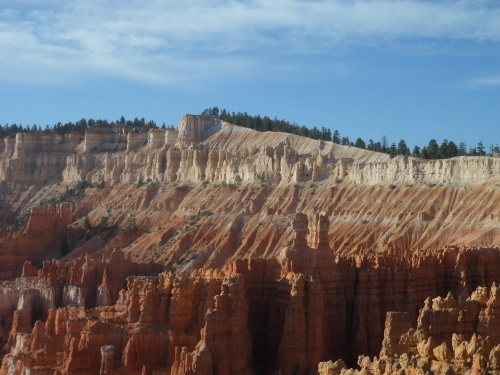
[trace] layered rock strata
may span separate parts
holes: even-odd
[[[360,355],[380,357],[359,359],[363,373],[440,372],[487,368],[496,372],[495,303],[493,282],[500,283],[500,271],[494,266],[500,259],[500,159],[483,157],[430,161],[384,155],[283,133],[260,133],[206,117],[186,116],[176,130],[137,131],[126,127],[89,128],[84,135],[23,134],[0,141],[0,279],[0,337],[6,345],[0,374],[280,374],[349,373]]]
[[[399,157],[391,159],[386,155],[324,141],[319,141],[284,133],[260,133],[247,128],[243,128],[209,117],[187,115],[181,122],[177,130],[151,130],[147,133],[135,133],[132,128],[122,127],[101,128],[97,127],[88,128],[84,136],[77,134],[58,135],[44,132],[19,134],[14,138],[4,138],[0,150],[0,181],[26,183],[48,181],[53,178],[62,176],[67,183],[85,180],[114,184],[135,182],[140,178],[155,181],[239,183],[237,182],[266,182],[274,185],[291,183],[346,180],[357,184],[372,185],[382,183],[458,183],[483,181],[500,173],[500,159],[484,157],[461,157],[444,160],[427,160]]]
[[[383,343],[379,358],[359,357],[358,363],[362,370],[347,369],[345,365],[336,372],[340,374],[394,374],[403,372],[409,374],[423,374],[427,373],[444,374],[496,374],[500,372],[500,339],[499,330],[500,322],[497,311],[500,299],[500,291],[494,282],[491,288],[479,287],[466,299],[462,298],[456,299],[450,292],[446,297],[428,298],[420,312],[417,325],[414,329],[407,313],[388,312],[386,320]],[[332,362],[320,363],[318,370],[319,374],[328,374]]]
[[[22,277],[15,280],[3,282],[0,288],[3,297],[1,301],[0,318],[2,323],[1,342],[2,346],[8,340],[7,350],[15,342],[18,334],[30,332],[37,320],[46,320],[51,309],[68,306],[86,308],[97,306],[108,306],[114,304],[117,300],[120,292],[126,285],[126,278],[133,275],[155,275],[162,269],[157,265],[151,264],[147,265],[134,263],[121,252],[115,250],[110,256],[99,259],[81,258],[73,262],[45,261],[39,270],[27,261],[22,269]]]
[[[279,133],[261,133],[220,121],[210,117],[186,116],[179,125],[178,130],[151,131],[143,143],[132,136],[112,130],[91,129],[87,131],[81,153],[68,156],[61,171],[66,183],[83,180],[113,184],[135,182],[140,179],[144,180],[184,183],[195,183],[203,181],[214,183],[254,183],[265,182],[272,185],[285,185],[302,182],[337,181],[347,181],[358,184],[371,185],[383,183],[458,183],[482,181],[498,175],[500,171],[500,159],[481,157],[461,157],[445,160],[428,161],[409,157],[399,157],[391,159],[386,155],[349,147],[340,146],[331,142],[313,140],[289,134]]]
[[[293,241],[274,258],[230,261],[222,270],[203,270],[174,274],[167,271],[156,276],[128,278],[127,287],[119,293],[116,304],[85,309],[77,302],[68,307],[54,301],[40,307],[42,320],[31,326],[34,317],[25,312],[27,304],[19,302],[9,340],[10,352],[5,356],[1,372],[16,374],[33,367],[54,375],[58,372],[91,374],[103,371],[130,374],[187,374],[288,373],[307,374],[316,371],[319,362],[331,358],[343,358],[350,364],[361,354],[377,354],[383,337],[382,351],[386,357],[411,350],[396,339],[418,320],[421,332],[438,340],[450,341],[458,316],[462,316],[463,326],[462,335],[472,334],[474,317],[481,314],[472,301],[465,313],[449,313],[459,303],[451,297],[436,299],[436,306],[446,311],[443,317],[427,308],[418,315],[418,307],[429,301],[428,296],[446,295],[450,290],[457,295],[465,295],[480,285],[500,280],[500,273],[483,268],[471,269],[470,264],[493,263],[499,261],[500,249],[486,248],[467,249],[449,248],[440,251],[385,255],[368,253],[352,256],[335,256],[327,244],[326,229],[329,225],[326,215],[317,214],[309,220],[305,214],[295,214],[292,223]],[[68,271],[56,272],[58,262],[52,262],[39,271],[26,264],[25,273],[44,286],[54,281],[53,273],[68,275]],[[495,321],[488,317],[478,333],[488,330]],[[385,313],[396,309],[407,313],[390,313],[384,326]],[[81,273],[88,268],[88,261],[80,266]],[[403,342],[414,342],[413,335]],[[443,358],[449,355],[443,346]]]
[[[335,251],[356,252],[365,249],[390,250],[439,248],[448,245],[500,244],[500,194],[499,183],[500,159],[483,157],[430,161],[408,158],[389,159],[386,155],[282,133],[260,133],[206,117],[186,116],[176,130],[153,130],[147,133],[135,132],[127,128],[89,128],[84,136],[54,136],[54,143],[46,133],[21,134],[14,139],[7,138],[0,157],[0,198],[1,240],[8,253],[33,243],[34,223],[32,230],[22,225],[22,218],[46,209],[42,204],[47,201],[71,201],[71,223],[64,240],[57,236],[39,249],[30,249],[29,253],[47,253],[45,259],[78,249],[78,256],[104,248],[127,248],[135,261],[152,260],[173,266],[178,257],[194,267],[221,267],[228,258],[246,256],[275,256],[293,235],[287,224],[295,212],[313,213],[325,211],[330,221],[328,232],[329,244]],[[41,178],[30,168],[15,169],[12,163],[31,165],[52,156],[46,179]],[[53,227],[60,225],[46,211],[43,225]],[[47,234],[53,229],[39,227]],[[10,270],[4,279],[15,276]],[[48,152],[52,142],[55,152]]]
[[[21,275],[22,266],[26,260],[37,262],[55,257],[61,257],[63,251],[69,224],[73,221],[73,208],[71,204],[67,203],[62,203],[55,206],[50,205],[38,207],[31,209],[29,218],[25,231],[4,230],[0,230],[0,279],[5,280],[14,278]]]

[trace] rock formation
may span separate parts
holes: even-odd
[[[468,372],[474,374],[496,374],[500,369],[498,358],[500,351],[500,337],[495,315],[495,308],[499,303],[500,293],[494,282],[491,288],[479,287],[466,299],[456,300],[450,292],[445,298],[439,297],[432,299],[428,298],[420,312],[416,329],[412,328],[407,313],[387,313],[386,326],[380,357],[371,358],[361,356],[357,361],[362,371],[342,369],[341,374],[373,374],[393,374],[403,369],[405,373],[418,374],[432,373],[461,374]],[[328,367],[329,363],[320,363],[318,372]]]
[[[126,288],[119,292],[115,304],[95,307],[95,302],[64,304],[75,299],[63,297],[71,289],[65,288],[58,299],[55,286],[73,284],[79,280],[85,280],[101,289],[104,284],[114,291],[112,280],[104,275],[98,282],[88,280],[89,260],[74,264],[47,261],[41,271],[25,264],[24,276],[11,285],[20,290],[9,339],[10,352],[5,356],[1,373],[8,373],[13,365],[22,370],[34,366],[50,373],[73,371],[84,374],[106,371],[183,374],[228,373],[309,373],[315,370],[319,362],[328,358],[345,358],[350,364],[357,355],[378,353],[383,336],[381,359],[392,358],[395,354],[424,352],[443,361],[450,360],[453,332],[469,338],[477,325],[477,333],[484,335],[495,325],[494,314],[485,312],[496,305],[496,287],[492,287],[489,300],[481,286],[468,301],[458,302],[449,293],[447,298],[436,297],[432,303],[422,296],[439,296],[446,289],[460,295],[474,289],[479,279],[489,283],[500,278],[500,274],[484,270],[463,278],[463,266],[473,259],[482,258],[494,263],[500,260],[500,248],[451,249],[415,254],[409,259],[402,255],[380,256],[376,254],[334,257],[333,252],[320,241],[315,249],[307,245],[308,217],[300,213],[295,215],[292,224],[294,239],[276,258],[229,261],[222,270],[201,269],[187,273],[162,272],[157,276],[129,277]],[[114,274],[113,270],[124,267],[114,254],[103,275]],[[319,233],[329,224],[322,214],[313,218]],[[383,322],[385,313],[396,307],[409,312],[388,313],[384,331]],[[429,336],[446,343],[440,347],[429,342]],[[418,330],[406,333],[418,316]],[[81,283],[79,296],[91,295]],[[33,358],[34,347],[38,356],[27,364],[24,358]],[[442,278],[443,284],[423,282]],[[418,314],[417,307],[425,303],[426,307]],[[35,304],[35,296],[47,296]],[[50,362],[55,357],[65,358],[59,362]],[[421,350],[421,342],[431,346]],[[486,307],[482,313],[478,300]]]
[[[128,127],[90,128],[83,134],[26,133],[0,141],[0,340],[4,347],[0,374],[269,374],[426,373],[451,373],[500,371],[500,346],[496,315],[500,270],[495,266],[500,260],[500,158],[466,157],[434,161],[395,157],[283,133],[260,133],[211,118],[187,115],[176,130],[138,131]],[[348,369],[357,364],[362,370]]]

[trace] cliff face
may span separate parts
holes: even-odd
[[[26,260],[30,260],[34,262],[39,262],[49,258],[61,256],[65,246],[67,229],[73,218],[73,206],[67,203],[63,203],[56,206],[43,206],[31,209],[30,215],[26,228],[23,232],[8,230],[0,230],[0,277],[4,280],[11,279],[21,275],[21,270],[23,265]]]
[[[76,134],[59,135],[41,132],[37,133],[19,134],[15,138],[4,138],[0,150],[0,181],[25,183],[36,182],[42,184],[62,175],[66,183],[84,180],[114,184],[135,182],[140,179],[145,180],[185,183],[210,182],[240,183],[263,182],[274,185],[307,182],[327,181],[334,184],[340,180],[366,185],[408,183],[468,183],[482,181],[500,174],[500,159],[483,157],[460,157],[452,159],[428,161],[419,159],[399,157],[392,159],[385,155],[323,141],[318,141],[283,133],[261,133],[220,121],[210,117],[186,116],[181,122],[177,130],[151,130],[147,133],[135,133],[127,128],[89,128],[83,136]]]
[[[500,280],[500,271],[494,266],[500,259],[500,159],[484,157],[429,161],[385,155],[282,133],[260,133],[207,117],[185,116],[177,130],[153,130],[141,133],[127,128],[89,128],[85,135],[23,134],[0,141],[0,289],[1,341],[6,344],[0,374],[277,374],[339,373],[355,363],[359,355],[381,356],[373,361],[366,357],[360,365],[369,373],[400,366],[413,372],[412,357],[430,358],[441,367],[456,355],[452,334],[463,335],[466,345],[495,334],[494,304],[478,303],[478,290]],[[395,353],[400,358],[406,353],[409,362],[392,360]],[[471,367],[475,356],[469,354],[464,363]],[[435,309],[428,298],[442,298]],[[476,293],[472,302],[465,301],[470,294]]]
[[[321,234],[328,225],[327,217],[319,215],[310,220],[303,214],[296,214],[292,223],[294,239],[276,258],[241,260],[227,263],[222,270],[205,269],[177,274],[166,272],[150,277],[128,277],[126,288],[116,294],[118,279],[139,271],[124,272],[113,280],[108,276],[126,267],[126,261],[116,253],[104,263],[106,268],[101,272],[101,263],[89,260],[71,263],[48,262],[39,270],[25,264],[24,277],[8,285],[12,290],[19,290],[8,346],[11,350],[4,358],[0,373],[21,373],[33,368],[52,374],[72,372],[94,374],[104,368],[107,373],[186,374],[225,373],[229,374],[286,373],[308,374],[315,371],[320,361],[331,358],[343,358],[350,364],[361,354],[377,354],[384,335],[381,360],[397,353],[411,353],[411,343],[398,338],[417,322],[420,342],[429,337],[451,343],[452,333],[462,334],[468,341],[474,332],[484,336],[495,325],[493,296],[488,303],[483,289],[478,289],[472,302],[458,302],[449,294],[447,298],[437,298],[431,307],[429,298],[445,294],[449,291],[456,295],[468,295],[478,286],[500,279],[499,271],[470,267],[471,264],[499,262],[500,248],[450,249],[385,256],[374,254],[335,257]],[[308,247],[306,235],[310,223],[317,242],[316,248]],[[6,300],[2,312],[12,309],[13,303]],[[384,326],[386,311],[409,311],[401,314],[390,313]],[[108,302],[118,295],[117,304]],[[425,304],[425,308],[418,314],[418,308]],[[107,292],[111,298],[102,298]],[[158,270],[149,268],[151,274]]]
[[[138,133],[125,128],[90,128],[83,137],[77,135],[55,136],[52,143],[46,133],[18,135],[12,145],[5,146],[0,161],[0,216],[5,224],[11,224],[45,201],[72,201],[76,219],[88,216],[92,225],[99,225],[102,217],[108,217],[108,224],[124,227],[133,219],[137,227],[156,234],[131,241],[129,249],[134,259],[152,259],[171,264],[173,251],[162,251],[167,248],[174,250],[178,257],[187,257],[186,248],[194,249],[202,255],[195,262],[197,267],[203,264],[220,267],[232,254],[274,255],[292,237],[287,222],[294,212],[327,212],[330,221],[329,240],[332,249],[342,251],[431,248],[449,245],[499,244],[500,194],[499,190],[500,158],[466,157],[433,161],[399,157],[391,159],[386,155],[282,133],[259,133],[210,118],[186,116],[176,130],[153,130],[147,133]],[[68,197],[64,189],[83,186],[79,193]],[[35,166],[43,161],[46,165],[39,176]],[[161,248],[153,254],[143,250],[152,247]],[[105,245],[101,242],[87,246],[96,249]],[[224,243],[223,238],[234,238],[236,242]],[[54,151],[48,151],[53,142]]]
[[[109,348],[113,347],[112,371],[119,369],[126,373],[253,373],[310,373],[320,360],[343,357],[350,361],[360,354],[376,353],[380,348],[383,312],[395,308],[411,308],[417,304],[419,294],[437,295],[436,287],[413,281],[402,294],[397,279],[389,269],[380,270],[370,281],[396,280],[383,288],[368,292],[374,286],[366,281],[355,282],[360,275],[374,272],[373,268],[359,269],[344,259],[344,265],[335,267],[330,278],[320,279],[316,276],[288,272],[271,261],[252,261],[228,265],[223,272],[216,271],[194,272],[188,276],[161,275],[154,278],[130,278],[126,290],[122,292],[117,305],[88,310],[60,307],[56,311],[52,302],[37,308],[47,313],[39,316],[45,323],[38,322],[32,328],[34,299],[27,304],[25,298],[18,304],[8,346],[15,348],[4,359],[3,368],[12,368],[14,363],[21,370],[33,367],[51,373],[71,371],[94,374],[108,362]],[[443,289],[463,290],[463,283],[458,283],[458,271],[454,273],[447,267],[432,274],[437,278],[446,280],[444,273],[450,277]],[[446,318],[427,318],[446,333],[455,328],[460,310]],[[53,360],[54,356],[67,358],[63,363]],[[406,270],[400,272],[419,274],[422,270]],[[403,328],[408,329],[411,322],[409,315]],[[488,317],[485,326],[494,322]],[[434,254],[432,261],[440,255]],[[471,321],[467,315],[465,321]]]
[[[62,135],[40,132],[35,133],[18,133],[15,138],[5,138],[0,141],[0,181],[5,181],[11,183],[33,183],[44,184],[55,177],[59,177],[66,163],[66,157],[75,151],[83,137],[77,134],[70,134]]]
[[[500,159],[461,157],[447,160],[427,161],[418,159],[399,157],[392,159],[385,155],[323,141],[316,141],[285,133],[262,133],[239,127],[208,117],[185,116],[177,130],[153,131],[141,142],[130,132],[126,138],[124,129],[122,134],[107,129],[87,131],[83,145],[84,152],[68,156],[62,173],[67,183],[83,180],[112,183],[131,183],[142,180],[188,183],[197,183],[203,181],[214,183],[254,183],[265,182],[274,186],[302,182],[326,181],[331,183],[347,181],[357,184],[372,185],[383,183],[458,183],[483,181],[500,174]],[[107,150],[115,153],[102,155]]]
[[[500,370],[500,336],[498,332],[499,318],[495,308],[499,305],[499,291],[494,283],[491,288],[479,287],[466,299],[455,299],[450,292],[446,297],[428,298],[420,312],[416,329],[412,325],[407,313],[388,313],[385,325],[384,338],[379,358],[359,357],[358,362],[362,371],[341,369],[336,373],[343,374],[396,374],[401,369],[406,373],[415,374],[434,373],[461,374],[465,373],[480,374],[488,373],[495,374]],[[319,374],[328,374],[328,370],[334,367],[332,361],[319,364]]]

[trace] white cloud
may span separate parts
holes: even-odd
[[[37,1],[24,0],[20,2],[7,1],[0,6],[0,81],[21,82],[64,82],[86,77],[91,74],[102,74],[166,85],[184,82],[193,77],[238,75],[247,76],[250,68],[263,64],[278,53],[289,52],[304,54],[315,53],[330,53],[339,45],[382,45],[409,39],[421,39],[500,43],[500,8],[494,1],[423,1],[409,0],[393,1],[383,0],[333,1],[325,0],[309,1],[295,0],[201,1],[158,0],[121,2],[110,0],[49,1],[40,7]]]
[[[482,78],[477,78],[467,81],[467,86],[477,87],[496,86],[500,86],[500,75],[495,76]]]

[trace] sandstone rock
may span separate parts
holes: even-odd
[[[452,350],[455,351],[465,340],[464,341],[464,336],[463,334],[459,334],[453,333],[452,338]],[[466,345],[465,348],[467,347]]]
[[[496,345],[491,351],[489,355],[489,365],[491,370],[495,370],[496,371],[500,370],[500,345]]]
[[[465,367],[470,361],[470,355],[467,349],[467,346],[465,342],[462,342],[461,344],[457,346],[454,350],[454,359],[456,363],[463,367]]]
[[[57,165],[57,172],[67,186],[83,181],[110,188],[104,193],[114,197],[112,206],[120,207],[120,215],[130,207],[122,203],[136,199],[145,200],[139,207],[147,208],[146,202],[165,188],[174,189],[174,182],[178,187],[201,188],[201,182],[250,186],[264,182],[273,188],[264,210],[293,213],[301,210],[310,215],[324,210],[330,218],[329,242],[340,250],[376,248],[384,249],[433,248],[449,244],[497,244],[500,239],[494,230],[495,222],[490,219],[500,215],[494,205],[485,207],[481,203],[481,191],[494,188],[494,179],[499,167],[496,159],[480,158],[459,158],[452,161],[426,161],[414,159],[395,158],[391,160],[385,155],[279,133],[265,134],[223,123],[215,119],[187,116],[181,123],[176,147],[172,140],[178,133],[172,130],[156,131],[150,133],[133,133],[123,128],[109,129],[89,128],[81,145],[67,141],[54,142],[64,150],[65,157],[51,162]],[[95,208],[94,197],[103,193],[95,188],[93,196],[87,198],[77,206],[83,216],[93,210],[94,221],[98,222],[103,215]],[[351,207],[352,188],[331,189],[338,178],[361,185],[356,207]],[[0,205],[0,217],[15,210],[15,196],[22,194],[12,187]],[[482,186],[473,185],[467,192],[447,183],[442,187],[447,192],[441,193],[437,187],[428,195],[427,185],[445,181],[463,184],[482,182]],[[147,197],[130,197],[129,184],[144,184],[147,180],[150,191]],[[417,212],[429,212],[430,218],[447,221],[448,225],[443,227],[431,219],[423,228]],[[191,203],[181,212],[198,211],[200,190],[187,199]],[[203,239],[200,235],[194,248],[205,247],[216,232],[220,233],[223,224]],[[299,184],[300,197],[293,197],[292,184],[313,182],[317,185],[309,191]],[[16,161],[21,157],[36,160],[38,154],[30,152],[16,154]],[[242,212],[257,212],[250,197],[251,205],[238,205]],[[274,232],[276,241],[287,239],[268,222],[269,230]],[[273,207],[284,196],[289,196],[287,207]],[[133,245],[137,257],[141,257],[144,246],[138,243]],[[476,230],[460,224],[466,219],[477,223]],[[160,218],[147,222],[148,230],[161,222]],[[235,189],[234,200],[240,202],[244,193]],[[397,189],[392,189],[376,184],[392,184],[397,182]],[[32,188],[33,204],[40,198]],[[13,153],[3,153],[5,160],[11,160]],[[276,252],[286,244],[282,242],[273,247]],[[468,217],[471,207],[482,207],[472,211],[474,216]],[[378,213],[382,213],[388,220],[378,220]],[[493,190],[492,202],[499,198]],[[38,178],[36,173],[23,180]],[[398,199],[402,192],[408,199]],[[333,198],[336,203],[334,208],[330,203]],[[163,201],[159,205],[175,204]],[[166,142],[161,142],[163,131]],[[443,202],[441,195],[448,197]],[[25,142],[19,148],[27,147]],[[403,187],[405,183],[414,185]],[[221,202],[220,197],[213,202]],[[255,250],[260,246],[258,240]]]
[[[447,342],[443,342],[442,344],[433,349],[433,353],[437,360],[442,362],[446,362],[448,363],[452,360],[453,356],[453,354],[446,343]]]
[[[102,358],[101,362],[100,375],[113,375],[114,373],[114,346],[110,345],[105,346],[101,347],[101,352]]]
[[[43,259],[61,256],[61,247],[66,235],[67,227],[71,222],[73,217],[73,209],[71,205],[67,203],[63,203],[55,206],[44,206],[32,209],[31,210],[25,231],[14,233],[3,233],[0,229],[0,278],[4,279],[11,279],[21,275],[24,263],[28,260],[35,262],[39,262]]]
[[[388,312],[385,323],[384,336],[384,340],[382,344],[381,358],[388,358],[393,357],[393,355],[397,353],[401,353],[408,350],[405,347],[402,351],[398,346],[400,337],[410,329],[411,325],[410,316],[408,312]]]
[[[486,374],[487,366],[487,359],[484,355],[480,353],[477,353],[473,355],[472,366],[472,374],[477,375]]]
[[[345,362],[341,359],[340,359],[335,362],[331,361],[325,362],[320,362],[318,365],[318,371],[319,375],[340,375],[342,371],[346,366]]]
[[[427,341],[423,340],[418,344],[418,352],[421,357],[426,358],[434,359],[435,358],[434,354],[434,350],[436,346],[432,337],[428,337]]]
[[[379,299],[362,299],[374,285],[390,287],[391,283],[378,281],[387,271],[382,260],[365,255],[352,258],[329,258],[331,263],[317,263],[301,266],[304,273],[295,273],[288,269],[289,258],[282,258],[283,269],[277,259],[241,260],[227,263],[223,270],[204,270],[176,275],[165,273],[155,277],[131,277],[116,305],[95,308],[87,313],[82,310],[47,310],[46,324],[35,324],[32,330],[30,324],[22,323],[20,312],[14,326],[12,343],[16,349],[5,358],[5,366],[20,360],[32,350],[39,350],[48,346],[58,349],[65,360],[67,370],[92,373],[100,370],[103,362],[101,346],[114,345],[115,371],[119,368],[131,372],[175,369],[174,373],[205,373],[209,368],[243,373],[252,369],[252,351],[267,342],[267,352],[256,352],[255,358],[264,358],[275,369],[286,372],[297,371],[304,373],[311,371],[326,355],[345,355],[341,348],[331,344],[331,340],[347,345],[348,332],[342,330],[349,326],[369,327],[373,314],[370,309],[364,310],[364,303],[381,303]],[[420,330],[411,330],[411,313],[389,313],[386,322],[385,337],[382,355],[389,359],[364,360],[363,364],[372,371],[384,371],[396,355],[402,368],[431,368],[428,360],[420,361],[411,356],[418,354],[449,364],[454,357],[457,365],[470,366],[463,349],[459,354],[456,349],[471,348],[471,352],[489,353],[487,341],[470,330],[460,333],[469,337],[468,343],[447,330],[458,326],[443,324],[430,328],[424,324],[434,323],[433,313],[439,315],[439,322],[451,322],[459,309],[467,321],[477,321],[489,307],[475,299],[455,301],[449,296],[445,299],[427,300],[419,318]],[[94,285],[94,297],[101,286],[112,286],[116,271],[113,262],[101,265],[88,258],[74,263],[46,262],[36,278],[30,276],[34,283],[46,283],[52,287],[89,280],[90,275],[102,275]],[[305,253],[320,254],[321,250],[308,247],[304,235],[309,222],[303,217],[294,224],[297,238],[302,232],[302,238],[295,241]],[[446,343],[437,348],[424,333],[430,331],[454,344],[454,353]],[[50,356],[39,354],[37,365],[55,369]],[[353,317],[337,315],[349,305],[357,307]],[[411,263],[414,274],[427,265],[426,261],[419,260]],[[401,286],[400,278],[384,278]],[[323,307],[326,301],[332,308],[333,315]],[[34,269],[26,265],[26,274],[35,274]],[[116,265],[128,264],[121,258],[116,258]],[[154,333],[137,327],[155,327]],[[402,267],[405,263],[394,258],[394,263]],[[366,335],[364,347],[371,346]],[[121,365],[116,367],[116,357],[121,359]],[[351,353],[359,347],[352,346]],[[474,327],[467,324],[459,327]]]
[[[362,373],[408,373],[478,371],[488,358],[492,369],[497,367],[492,345],[499,345],[498,290],[492,283],[500,279],[500,271],[493,267],[499,260],[499,160],[487,157],[468,157],[431,161],[386,155],[282,133],[260,133],[210,118],[187,115],[176,130],[134,131],[125,127],[108,128],[90,127],[84,135],[23,134],[0,141],[0,278],[22,278],[0,283],[0,333],[6,346],[1,373],[113,373],[132,374],[315,373],[321,360],[344,358],[351,366],[361,354]],[[41,200],[68,199],[60,205],[40,206]],[[17,226],[30,213],[26,227]],[[67,254],[62,260],[45,260]]]
[[[31,183],[37,181],[47,181],[60,176],[66,156],[72,154],[82,139],[81,135],[77,134],[50,134],[42,132],[17,134],[15,138],[6,138],[4,148],[0,162],[0,181],[5,181],[23,183]]]

